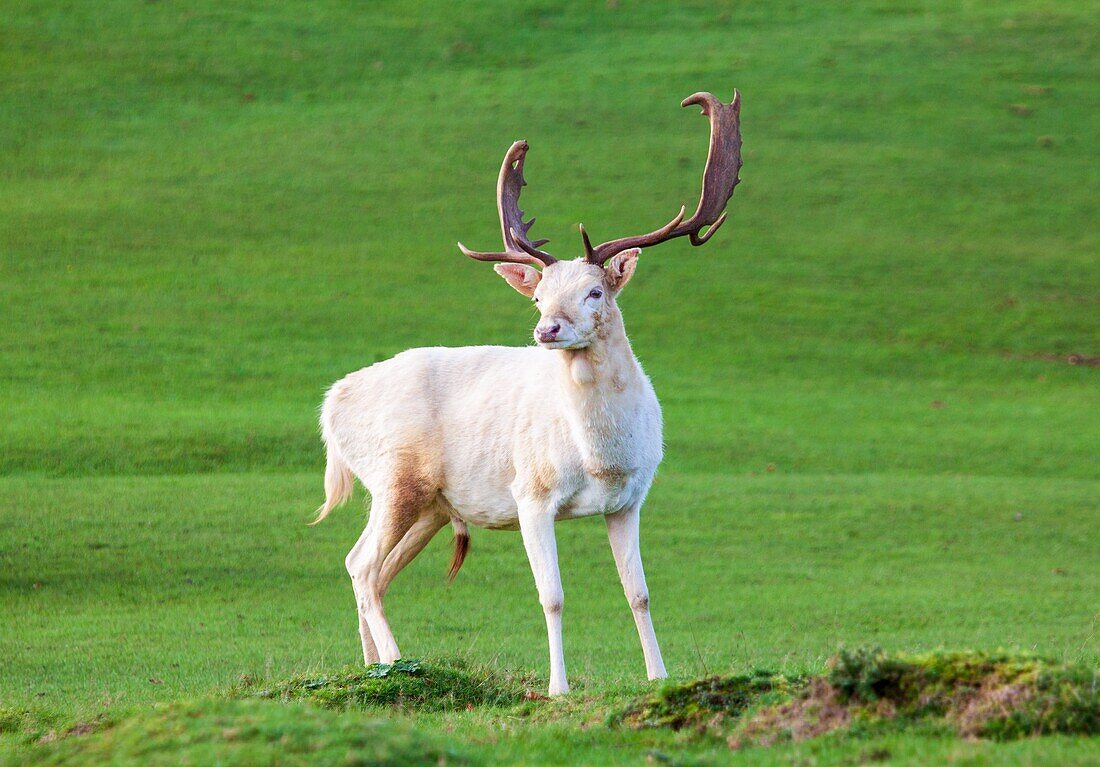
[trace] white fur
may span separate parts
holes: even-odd
[[[614,297],[629,279],[638,251],[633,251],[603,269],[580,261],[555,263],[540,273],[530,267],[507,264],[496,268],[519,292],[539,298],[540,328],[553,322],[562,327],[560,341],[528,348],[484,346],[457,348],[417,348],[349,375],[332,386],[325,399],[320,422],[329,457],[322,517],[351,494],[349,468],[372,493],[372,509],[367,528],[346,559],[357,597],[365,661],[393,662],[400,654],[382,610],[382,597],[392,579],[448,521],[494,529],[520,529],[548,627],[551,663],[550,694],[568,691],[561,637],[562,590],[554,534],[555,520],[605,515],[614,556],[637,625],[649,679],[666,676],[653,630],[638,542],[638,514],[662,457],[661,414],[653,389],[631,350]]]

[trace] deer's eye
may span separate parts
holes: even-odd
[[[603,295],[603,291],[599,288],[593,288],[588,295],[588,298],[597,299],[601,298]]]

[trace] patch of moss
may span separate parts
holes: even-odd
[[[29,746],[0,757],[0,765],[35,764],[45,767],[65,765],[131,767],[220,764],[296,767],[321,764],[384,767],[464,764],[468,761],[452,749],[398,721],[368,718],[358,712],[334,712],[303,704],[281,705],[262,700],[242,701],[207,700],[158,706],[125,718],[103,730],[86,734],[80,733]]]
[[[714,676],[687,684],[667,686],[657,693],[643,697],[624,710],[612,716],[610,723],[637,729],[660,727],[676,730],[688,729],[700,732],[718,730],[727,720],[737,718],[750,707],[771,701],[789,698],[805,681],[797,677],[793,679],[769,671],[759,670],[748,675]]]
[[[844,701],[871,704],[885,700],[916,715],[946,713],[952,700],[959,695],[974,692],[992,682],[1007,684],[1033,680],[1043,664],[1038,658],[998,653],[957,652],[914,655],[889,655],[879,648],[851,650],[843,650],[830,661],[829,681]]]
[[[226,693],[232,699],[255,698],[283,701],[305,701],[335,709],[393,707],[422,711],[439,711],[489,706],[507,706],[522,702],[525,694],[525,680],[483,667],[476,667],[459,660],[450,659],[430,662],[401,660],[392,665],[378,664],[365,667],[350,667],[323,675],[301,675],[281,680],[258,680],[245,676]]]

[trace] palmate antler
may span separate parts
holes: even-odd
[[[459,247],[466,256],[483,261],[494,261],[548,266],[558,261],[555,257],[538,249],[550,240],[543,239],[531,242],[528,233],[535,220],[523,221],[523,212],[518,205],[519,196],[526,183],[523,177],[523,166],[526,153],[529,147],[527,141],[515,141],[507,152],[498,178],[497,191],[497,205],[500,219],[505,250],[501,252],[482,252],[470,250],[458,242]]]
[[[695,213],[684,222],[685,207],[665,226],[647,234],[621,238],[592,247],[587,232],[581,227],[587,261],[601,265],[618,253],[631,248],[649,247],[677,237],[688,235],[693,246],[699,246],[708,241],[726,219],[725,207],[739,181],[739,171],[742,165],[740,152],[741,142],[739,114],[740,106],[740,94],[735,90],[733,100],[727,106],[710,93],[702,92],[696,93],[684,100],[680,106],[699,105],[710,121],[711,135],[708,156],[704,172],[701,197]],[[708,231],[701,233],[708,226]]]
[[[580,227],[585,249],[585,260],[601,266],[618,253],[631,248],[649,247],[677,237],[688,235],[693,246],[699,246],[708,241],[726,219],[725,208],[737,184],[741,167],[740,94],[735,90],[732,102],[726,105],[710,93],[699,92],[684,100],[680,106],[699,105],[710,121],[711,135],[708,156],[703,176],[702,193],[695,213],[685,222],[685,207],[666,225],[650,233],[616,239],[593,247],[583,226]],[[548,266],[556,262],[556,258],[540,249],[548,240],[530,241],[527,235],[535,219],[524,223],[518,201],[522,188],[526,183],[522,175],[524,158],[528,149],[527,141],[517,141],[508,149],[498,178],[497,201],[505,250],[496,253],[471,251],[459,242],[462,252],[473,259]]]

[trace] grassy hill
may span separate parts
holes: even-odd
[[[663,402],[668,454],[642,519],[657,634],[676,678],[761,666],[792,674],[817,672],[838,646],[873,644],[913,653],[938,647],[1023,650],[1096,667],[1100,564],[1097,454],[1100,269],[1096,15],[1090,2],[636,3],[316,3],[26,2],[0,7],[0,696],[0,708],[68,722],[206,695],[245,674],[288,676],[352,664],[360,652],[343,558],[365,521],[359,500],[316,529],[303,526],[321,499],[322,457],[314,418],[324,387],[347,372],[416,345],[528,344],[532,311],[485,266],[461,257],[454,241],[487,248],[498,242],[492,186],[504,150],[517,137],[531,142],[524,201],[556,255],[580,255],[579,221],[600,240],[655,227],[695,197],[706,149],[706,121],[676,104],[693,91],[743,92],[744,170],[724,230],[700,251],[678,241],[647,252],[621,302],[633,343]],[[520,674],[546,674],[544,626],[518,535],[475,531],[471,556],[454,586],[443,586],[448,544],[442,535],[395,583],[386,606],[400,646],[411,657],[461,656]],[[569,670],[583,708],[648,690],[634,630],[599,522],[560,525]],[[640,760],[650,747],[736,764],[750,758],[713,743],[577,731],[577,719],[454,712],[412,717],[432,754],[447,737],[478,745],[488,760],[567,763],[583,747],[598,761]],[[976,763],[1085,764],[1100,751],[1095,739],[961,745],[914,733],[883,741],[898,764],[954,759]],[[838,763],[880,746],[846,741],[776,750],[771,758]],[[0,747],[20,757],[30,724],[0,735]]]

